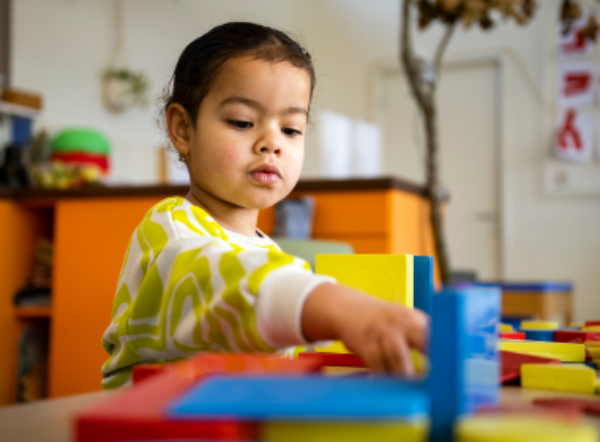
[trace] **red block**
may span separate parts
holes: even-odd
[[[585,324],[586,327],[591,326],[595,326],[600,325],[600,320],[592,320],[590,321],[586,321]]]
[[[278,357],[240,355],[207,354],[188,360],[171,364],[151,364],[137,369],[138,382],[130,389],[124,389],[95,407],[77,416],[76,423],[76,442],[112,442],[166,440],[257,440],[259,436],[258,422],[239,421],[229,418],[206,420],[169,420],[165,416],[165,406],[209,375],[232,373],[293,373],[298,374],[319,371],[323,363],[318,359],[304,360],[283,359]]]
[[[526,336],[525,332],[500,332],[499,337],[503,339],[524,340],[525,340]]]
[[[323,366],[332,366],[355,367],[367,367],[366,363],[359,357],[353,354],[322,353],[299,353],[299,360],[309,360],[320,361]]]
[[[528,363],[545,364],[543,363],[552,364],[560,364],[561,360],[547,358],[505,351],[500,351],[501,367],[501,373],[500,378],[501,384],[520,377],[520,368],[522,364]]]
[[[600,416],[600,401],[588,399],[568,398],[538,398],[533,401],[533,404],[541,406],[562,409],[575,410],[589,414]]]
[[[561,330],[557,330],[554,334],[554,342],[564,342],[568,343],[573,342],[578,339],[580,343],[588,341],[600,341],[600,332],[590,331],[581,331]]]

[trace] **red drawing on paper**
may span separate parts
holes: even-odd
[[[583,150],[583,145],[580,132],[574,125],[574,121],[577,115],[575,109],[569,109],[567,112],[564,124],[560,127],[558,133],[559,143],[559,147],[563,150],[567,150],[570,146],[568,142],[568,138],[570,137],[576,150],[581,151]]]
[[[565,75],[564,81],[564,85],[563,94],[567,96],[575,95],[584,93],[591,87],[592,81],[592,75],[588,72],[570,72]]]
[[[562,51],[565,53],[576,53],[584,51],[586,48],[586,41],[582,29],[577,29],[574,34],[574,38],[571,42],[562,45]]]

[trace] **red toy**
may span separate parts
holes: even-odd
[[[587,399],[567,398],[538,398],[533,401],[533,404],[546,407],[550,407],[560,409],[564,409],[575,410],[589,414],[600,416],[600,401]]]
[[[299,353],[299,360],[306,360],[321,361],[322,366],[332,366],[355,367],[367,367],[366,363],[359,357],[353,354],[322,353]]]
[[[502,339],[525,340],[525,336],[526,338],[525,332],[501,332],[498,336]]]
[[[596,326],[600,325],[600,320],[589,320],[591,321],[586,321],[585,324],[586,327],[591,326]]]
[[[500,351],[501,367],[501,372],[500,381],[503,383],[519,378],[521,365],[527,363],[546,364],[560,364],[561,360],[541,357],[505,351]]]
[[[168,421],[163,415],[165,405],[207,376],[218,374],[235,373],[278,373],[294,374],[318,372],[323,365],[321,359],[299,360],[283,359],[276,357],[209,354],[189,360],[163,366],[156,364],[146,366],[138,369],[137,382],[141,383],[134,388],[125,390],[97,406],[79,415],[76,422],[76,441],[81,442],[119,442],[163,439],[172,441],[205,439],[212,440],[256,440],[258,436],[258,424],[246,421],[238,421],[226,418],[212,421]]]
[[[578,331],[564,330],[566,331],[557,330],[554,334],[554,342],[564,342],[568,343],[573,342],[578,339],[578,343],[583,343],[587,341],[600,341],[600,332],[582,331]]]

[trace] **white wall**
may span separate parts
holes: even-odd
[[[315,59],[318,81],[313,110],[328,108],[354,117],[371,118],[373,110],[371,87],[373,75],[381,61],[397,60],[399,13],[399,0],[125,0],[127,51],[131,68],[144,70],[153,82],[153,94],[158,94],[168,79],[180,52],[187,43],[213,26],[227,20],[251,20],[289,30],[303,41]],[[150,182],[156,178],[156,147],[164,140],[155,123],[153,110],[133,110],[116,117],[101,107],[99,78],[109,59],[113,33],[113,2],[106,0],[13,0],[12,78],[15,86],[42,92],[45,98],[45,108],[39,123],[55,128],[67,125],[93,126],[105,131],[114,142],[116,178],[131,182]],[[502,130],[504,163],[502,167],[504,228],[504,276],[509,279],[564,279],[576,283],[576,313],[578,318],[600,318],[600,304],[597,291],[600,286],[600,272],[596,270],[600,261],[600,197],[543,197],[541,171],[543,162],[551,156],[553,118],[539,104],[512,57],[508,54],[505,65],[506,77],[504,100],[506,115]],[[491,53],[517,54],[550,101],[553,94],[555,65],[553,51],[557,28],[556,20],[559,0],[544,0],[534,22],[523,29],[512,24],[501,24],[489,34],[481,31],[456,32],[448,51],[449,57]],[[318,155],[314,131],[308,137],[305,177],[318,174]],[[440,29],[435,28],[417,37],[423,52],[431,51],[440,36]],[[442,113],[461,109],[440,109]]]

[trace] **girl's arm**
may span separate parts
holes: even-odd
[[[362,357],[370,368],[379,372],[392,372],[412,376],[414,369],[410,353],[411,346],[424,351],[428,340],[428,316],[419,310],[412,310],[405,307],[372,297],[350,287],[334,284],[324,283],[317,286],[306,299],[302,313],[302,329],[306,338],[312,341],[335,339],[341,339],[348,349]]]

